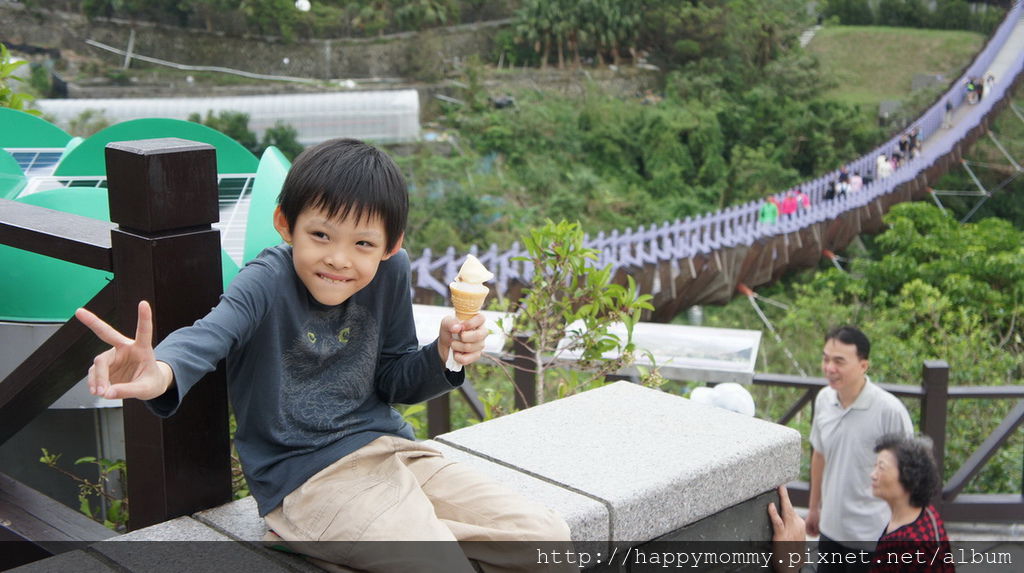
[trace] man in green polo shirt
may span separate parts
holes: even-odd
[[[878,437],[888,433],[913,434],[913,428],[907,409],[899,399],[871,382],[866,373],[869,367],[870,341],[863,332],[853,326],[842,326],[826,334],[822,357],[822,370],[829,383],[817,396],[810,440],[812,445],[810,500],[806,526],[807,534],[820,536],[818,552],[828,559],[819,560],[818,573],[834,571],[867,571],[869,562],[849,554],[869,555],[890,517],[887,503],[872,495],[870,475],[875,458],[873,447]]]

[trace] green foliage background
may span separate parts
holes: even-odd
[[[961,225],[953,216],[926,202],[896,205],[885,218],[888,228],[859,251],[851,248],[848,272],[830,267],[804,273],[765,291],[764,295],[789,306],[785,311],[766,306],[765,311],[783,339],[782,345],[765,336],[758,371],[797,374],[797,367],[784,352],[788,348],[802,369],[816,376],[823,334],[833,325],[858,324],[873,340],[870,375],[877,382],[919,385],[924,360],[944,360],[950,364],[950,385],[1014,385],[1024,378],[1024,340],[1020,325],[1024,316],[1024,233],[1006,220],[991,218]],[[950,409],[946,469],[948,478],[1011,408],[1008,401],[963,401],[955,401]],[[1000,453],[1011,462],[991,464],[972,484],[972,491],[1018,491],[1021,482],[1020,437]],[[736,300],[723,308],[707,309],[707,325],[760,329],[762,325],[745,300]],[[909,401],[915,423],[920,422],[916,401]],[[762,412],[770,417],[782,414],[778,412]]]

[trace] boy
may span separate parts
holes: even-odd
[[[238,274],[217,306],[203,319],[168,336],[155,350],[151,347],[152,315],[147,302],[140,302],[136,340],[128,339],[88,311],[79,308],[75,316],[112,347],[97,357],[87,376],[91,393],[109,398],[140,398],[159,416],[171,416],[194,383],[226,358],[229,391],[237,423],[235,442],[249,487],[270,530],[297,550],[318,559],[370,571],[473,571],[466,555],[478,560],[485,571],[537,570],[536,563],[514,563],[515,558],[468,544],[464,554],[456,543],[430,544],[430,559],[371,541],[567,541],[570,531],[559,516],[442,457],[438,451],[416,442],[409,426],[389,404],[419,402],[445,393],[462,384],[465,374],[444,369],[450,348],[457,362],[468,365],[480,358],[487,332],[482,314],[460,323],[452,316],[442,320],[438,340],[418,350],[412,314],[409,259],[401,248],[408,209],[407,189],[396,165],[385,153],[356,140],[331,140],[308,149],[297,158],[282,187],[273,221],[285,244],[265,250]]]

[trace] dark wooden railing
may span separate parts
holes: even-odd
[[[1016,404],[1001,422],[944,484],[941,496],[935,503],[943,517],[950,521],[1018,522],[1024,520],[1024,483],[1021,493],[1001,494],[965,494],[961,493],[969,482],[1024,422],[1024,386],[949,386],[949,367],[945,361],[927,361],[923,364],[921,385],[879,384],[882,388],[901,398],[920,400],[920,432],[933,440],[935,459],[943,476],[946,468],[946,446],[948,435],[947,414],[952,400],[973,399],[996,400],[1015,400]],[[822,378],[809,378],[772,374],[755,374],[753,382],[758,385],[798,388],[805,391],[796,401],[776,422],[785,425],[809,403],[813,409],[813,397],[828,383]],[[795,504],[806,506],[809,494],[807,482],[796,482],[789,489]]]
[[[212,146],[178,139],[161,139],[109,144],[106,151],[110,212],[114,224],[0,199],[0,243],[113,273],[113,280],[85,306],[127,334],[134,334],[138,301],[149,300],[154,309],[154,340],[159,340],[177,328],[191,323],[215,305],[222,289],[219,233],[210,226],[218,218],[215,150]],[[130,504],[130,529],[135,529],[214,506],[231,499],[230,462],[227,400],[223,372],[219,370],[194,389],[176,416],[165,420],[152,415],[139,400],[124,401],[124,427],[127,463],[131,470],[126,489]],[[93,357],[107,347],[76,320],[70,320],[0,383],[0,443],[9,439],[85,375]]]

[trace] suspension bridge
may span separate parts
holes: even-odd
[[[1017,1],[982,51],[955,82],[912,125],[920,128],[922,150],[885,178],[875,172],[878,155],[890,156],[898,147],[900,133],[847,165],[848,171],[874,176],[860,191],[826,201],[828,185],[839,177],[838,170],[798,185],[809,197],[810,205],[769,225],[758,221],[759,200],[694,217],[587,237],[585,245],[599,252],[598,265],[611,265],[616,282],[625,283],[627,275],[635,278],[641,292],[653,295],[654,310],[644,319],[664,323],[694,304],[725,304],[739,293],[751,295],[753,288],[770,283],[789,271],[814,266],[824,257],[833,258],[861,233],[878,233],[883,227],[882,217],[895,203],[932,198],[941,206],[942,194],[975,195],[979,204],[1020,175],[1022,167],[989,128],[990,122],[1007,107],[1024,122],[1024,113],[1010,101],[1014,89],[1021,82],[1024,69],[1024,3]],[[414,301],[432,305],[447,297],[447,286],[464,257],[451,248],[439,255],[427,249],[412,263]],[[529,282],[532,272],[530,264],[517,259],[527,254],[524,248],[517,244],[502,251],[495,245],[470,251],[495,273],[495,289],[500,296],[516,299]],[[995,188],[985,188],[963,155],[982,136],[991,139],[1008,159],[1005,180]],[[952,168],[965,168],[979,189],[966,192],[932,190],[931,186]],[[994,77],[988,84],[979,103],[968,103],[965,83],[971,79]],[[944,125],[947,100],[954,106],[951,124]]]

